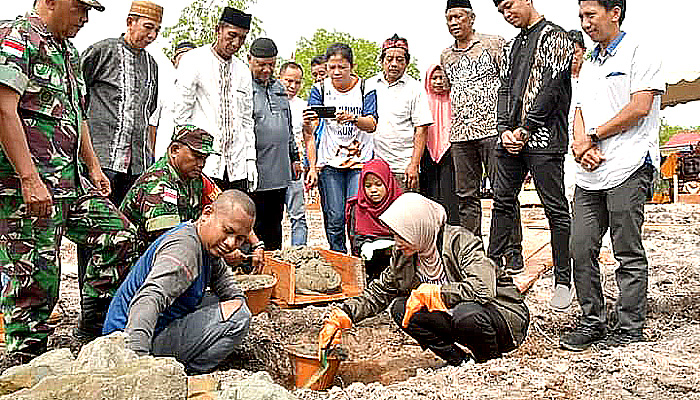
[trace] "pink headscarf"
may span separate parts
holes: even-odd
[[[358,193],[356,197],[352,198],[350,202],[356,201],[355,216],[356,233],[361,235],[382,236],[392,236],[392,231],[379,220],[379,216],[403,193],[391,170],[389,165],[382,158],[375,158],[364,164],[360,177]],[[364,187],[364,181],[367,173],[371,173],[378,177],[386,187],[387,192],[385,198],[378,204],[373,203],[367,196]],[[350,211],[351,207],[347,207],[346,212]]]
[[[418,260],[417,271],[423,282],[440,283],[446,279],[440,251],[437,247],[437,240],[440,230],[446,223],[446,212],[441,205],[416,193],[404,193],[395,200],[391,205],[379,218],[403,239],[407,241],[418,249]]]
[[[433,65],[427,70],[424,83],[427,94],[429,104],[434,120],[434,124],[428,127],[428,135],[426,145],[433,161],[438,163],[450,146],[450,133],[452,112],[449,91],[447,93],[440,95],[434,93],[431,86],[431,78],[436,69],[441,67],[437,65]]]

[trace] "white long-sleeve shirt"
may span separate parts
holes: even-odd
[[[242,62],[234,57],[229,60],[224,60],[216,54],[211,45],[206,45],[185,53],[180,61],[176,76],[174,107],[174,124],[192,124],[210,133],[214,138],[214,148],[220,155],[211,154],[208,158],[203,171],[208,176],[223,179],[224,171],[228,172],[229,181],[246,179],[246,160],[256,160],[256,154],[253,115],[252,77],[248,67]]]

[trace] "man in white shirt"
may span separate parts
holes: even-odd
[[[293,162],[292,169],[293,179],[287,189],[286,196],[286,201],[287,213],[291,223],[291,245],[294,246],[306,245],[308,230],[305,215],[306,210],[305,206],[303,172],[303,167],[301,162]],[[306,107],[306,101],[296,96],[303,85],[303,68],[297,62],[291,61],[283,64],[280,69],[280,75],[279,79],[285,87],[288,97],[292,115],[292,123],[293,133],[297,147],[301,153],[305,145],[304,143],[302,130],[303,120],[303,112]],[[300,153],[300,159],[304,158]]]
[[[389,165],[402,190],[417,190],[419,185],[418,176],[420,160],[425,148],[428,126],[432,124],[433,120],[424,89],[420,83],[405,73],[410,57],[407,40],[396,35],[384,41],[380,56],[383,72],[368,80],[377,91],[378,111],[380,115],[374,139],[375,156],[384,159]]]
[[[176,124],[192,124],[205,130],[214,136],[214,148],[221,156],[210,156],[203,172],[214,179],[217,184],[222,190],[237,189],[250,192],[255,190],[257,183],[256,154],[253,117],[252,79],[248,67],[234,56],[242,46],[250,28],[251,15],[231,7],[225,7],[216,29],[216,42],[190,51],[181,58],[177,73],[174,111]]]
[[[646,317],[648,273],[648,263],[642,241],[642,226],[644,219],[644,207],[650,188],[654,170],[659,168],[660,157],[658,145],[660,96],[666,88],[660,72],[661,63],[657,53],[637,38],[620,30],[620,25],[625,16],[625,0],[579,0],[582,28],[596,44],[580,75],[580,95],[574,120],[573,154],[579,164],[576,179],[571,247],[574,264],[574,280],[582,315],[576,330],[561,337],[560,343],[563,348],[574,351],[581,351],[606,338],[608,322],[598,263],[602,235],[610,227],[614,255],[620,266],[615,272],[620,293],[614,308],[618,317],[606,342],[610,347],[644,340],[643,329]]]

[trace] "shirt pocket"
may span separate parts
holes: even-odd
[[[607,86],[609,90],[611,95],[623,93],[628,94],[630,90],[630,75],[624,72],[618,71],[612,71],[606,75],[605,80]]]
[[[66,90],[65,80],[58,68],[50,64],[38,62],[32,65],[30,72],[30,83],[26,90],[25,95],[20,98],[19,109],[37,113],[47,117],[59,119],[66,117],[66,105],[69,101]]]

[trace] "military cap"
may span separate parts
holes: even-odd
[[[213,136],[204,130],[192,125],[177,125],[175,128],[171,141],[185,144],[191,149],[197,152],[205,154],[220,154],[213,149]]]
[[[99,1],[95,0],[79,0],[80,2],[89,6],[101,12],[105,10],[105,8]]]

